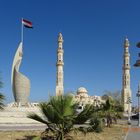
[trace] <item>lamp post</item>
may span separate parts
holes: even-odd
[[[139,110],[138,117],[138,126],[140,126],[140,83],[138,86],[137,98],[138,96],[138,112]]]
[[[140,59],[139,59],[135,61],[137,62],[133,65],[136,67],[140,67]],[[138,42],[136,46],[139,48],[140,48],[140,41],[139,44]],[[138,55],[140,58],[140,53]]]

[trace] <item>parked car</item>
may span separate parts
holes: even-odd
[[[138,113],[136,114],[131,116],[132,119],[135,120],[139,119],[139,114]]]

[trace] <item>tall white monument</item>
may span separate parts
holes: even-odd
[[[15,105],[18,106],[28,106],[28,101],[29,103],[28,99],[30,92],[30,81],[26,76],[19,72],[20,65],[22,61],[23,52],[22,41],[19,45],[19,46],[15,54],[12,67],[11,78],[11,83],[14,97],[15,101]]]
[[[64,54],[63,47],[63,37],[61,33],[59,33],[58,38],[58,42],[57,57],[57,61],[56,65],[57,69],[56,84],[56,96],[63,95],[64,91],[64,85],[63,87],[64,79],[63,74],[64,76],[63,72],[64,74],[63,69],[64,64],[63,59],[63,52]]]
[[[122,84],[122,92],[121,90],[122,96],[122,101],[124,105],[124,112],[130,112],[131,110],[131,100],[130,102],[131,98],[132,94],[131,96],[130,80],[130,60],[129,45],[130,47],[128,39],[126,38],[124,42],[124,50],[123,61],[124,59],[123,65],[123,69]]]

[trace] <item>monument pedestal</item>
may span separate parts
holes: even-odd
[[[27,117],[28,114],[35,113],[39,115],[41,115],[41,114],[40,110],[38,106],[32,106],[26,107],[20,106],[22,107],[16,107],[10,106],[11,104],[9,105],[5,107],[4,106],[4,110],[1,110],[0,113],[0,124],[42,124],[32,119],[28,118]]]

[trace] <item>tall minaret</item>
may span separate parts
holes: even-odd
[[[123,69],[122,84],[122,92],[121,90],[122,96],[122,100],[124,107],[124,112],[130,112],[131,110],[131,105],[130,101],[131,102],[130,100],[132,95],[131,95],[130,80],[130,60],[129,45],[130,47],[128,39],[126,38],[124,42],[124,53],[123,58],[124,60],[123,65]]]
[[[63,47],[63,37],[61,33],[59,33],[58,38],[58,42],[57,57],[57,63],[56,64],[57,70],[56,85],[56,96],[61,95],[63,95],[64,91],[63,80],[64,82],[63,75],[63,68],[64,64],[63,59],[63,52],[64,54]]]

